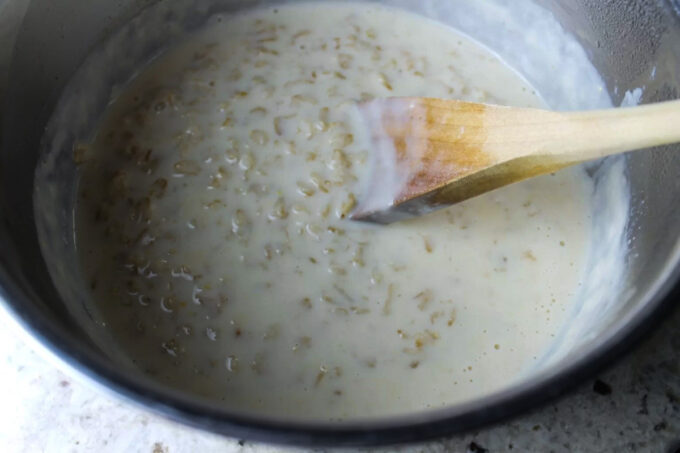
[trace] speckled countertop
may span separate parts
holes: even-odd
[[[651,337],[620,363],[558,402],[501,425],[468,434],[425,444],[402,447],[397,450],[408,452],[510,452],[680,452],[680,426],[680,310],[676,310]],[[267,452],[281,449],[208,434],[170,422],[122,402],[91,387],[89,383],[76,380],[42,352],[34,352],[31,343],[3,311],[0,316],[0,443],[2,452],[127,452],[167,453],[190,452]]]

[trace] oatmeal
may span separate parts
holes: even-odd
[[[588,245],[591,183],[578,168],[511,186],[425,217],[380,228],[346,219],[358,201],[371,153],[354,113],[357,101],[390,96],[432,96],[520,106],[543,106],[539,96],[495,55],[454,30],[409,13],[373,5],[303,4],[214,17],[205,29],[150,63],[114,100],[92,143],[79,144],[73,152],[80,169],[76,236],[84,274],[98,312],[122,349],[142,371],[170,386],[179,387],[238,410],[276,415],[333,419],[403,413],[460,402],[500,388],[519,377],[544,352],[562,326],[579,284]]]

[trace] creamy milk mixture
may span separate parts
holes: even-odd
[[[501,388],[516,379],[540,357],[562,326],[578,289],[588,244],[591,183],[579,168],[530,180],[418,219],[379,228],[345,219],[356,203],[371,153],[352,121],[355,101],[388,96],[431,96],[524,106],[542,106],[542,101],[523,80],[488,51],[449,28],[411,14],[372,5],[293,5],[213,18],[204,30],[153,62],[115,99],[93,142],[77,146],[74,157],[81,167],[76,231],[83,272],[102,318],[123,351],[146,373],[167,384],[188,390],[232,408],[266,414],[334,419],[401,413],[459,402]]]

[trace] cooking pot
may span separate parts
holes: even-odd
[[[569,341],[561,353],[553,355],[526,375],[497,392],[442,409],[380,419],[350,420],[344,423],[306,422],[242,415],[177,389],[165,387],[132,369],[121,366],[118,358],[93,331],[78,272],[73,235],[73,212],[75,168],[70,155],[74,139],[90,131],[115,88],[129,78],[136,67],[214,13],[280,2],[227,0],[123,0],[100,2],[81,0],[0,0],[0,301],[25,330],[72,369],[118,395],[180,422],[231,436],[270,442],[304,445],[363,445],[408,442],[459,432],[495,422],[553,398],[590,375],[628,349],[658,319],[672,297],[672,289],[680,274],[680,151],[669,148],[628,155],[624,162],[630,201],[624,210],[620,236],[610,237],[606,228],[595,232],[596,241],[620,250],[621,278],[615,278],[598,267],[598,257],[592,258],[589,288],[599,294],[599,303],[589,309],[587,321],[570,324],[564,335]],[[582,106],[582,91],[554,86],[554,71],[569,71],[571,66],[547,67],[542,62],[560,49],[559,34],[571,34],[581,45],[565,51],[575,58],[587,58],[599,73],[604,89],[601,93],[618,106],[625,98],[645,103],[680,98],[680,4],[675,0],[553,0],[512,2],[508,0],[450,0],[415,2],[394,0],[383,2],[407,8],[458,28],[494,50],[538,88],[547,101],[568,109]],[[616,215],[604,194],[599,208],[603,224]],[[598,174],[605,163],[588,167],[598,187]],[[55,107],[72,114],[49,120]]]

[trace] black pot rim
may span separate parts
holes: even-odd
[[[28,334],[69,367],[95,383],[112,390],[114,394],[164,417],[194,427],[238,439],[285,445],[310,446],[372,446],[409,443],[428,440],[480,428],[509,418],[553,400],[597,373],[632,349],[651,328],[660,322],[680,293],[680,285],[674,286],[680,276],[680,266],[676,267],[654,295],[629,323],[588,354],[558,373],[521,384],[507,391],[477,400],[464,405],[430,411],[416,416],[393,417],[378,421],[370,420],[348,424],[313,423],[272,420],[229,413],[134,379],[117,371],[113,364],[92,353],[67,332],[50,322],[45,314],[29,301],[29,296],[14,284],[0,264],[0,301]]]

